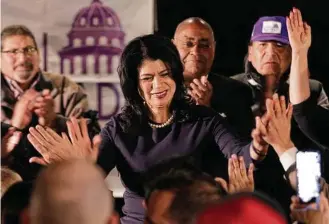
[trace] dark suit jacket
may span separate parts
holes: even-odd
[[[237,133],[241,136],[246,138],[250,138],[251,132],[254,126],[254,120],[251,109],[252,99],[252,93],[249,87],[245,84],[227,77],[213,73],[209,73],[208,78],[213,87],[213,95],[211,101],[211,107],[225,117],[228,122]]]
[[[329,151],[329,136],[328,132],[329,128],[329,109],[321,105],[316,105],[314,101],[310,96],[308,99],[300,103],[293,106],[293,115],[295,119],[299,125],[299,127],[303,132],[306,135],[321,147]]]
[[[232,133],[235,133],[245,140],[250,142],[251,138],[250,135],[254,125],[254,120],[251,109],[252,98],[251,91],[248,86],[244,84],[224,76],[213,73],[209,73],[208,77],[208,81],[212,84],[213,88],[213,94],[211,100],[211,107],[217,112],[223,116],[227,122]],[[220,171],[222,169],[219,163],[214,161],[215,158],[219,158],[219,151],[213,150],[206,154],[205,159],[207,161],[209,161],[207,169],[213,171],[211,175],[223,177],[223,178],[227,179],[227,177],[222,175]],[[247,166],[250,164],[246,164]]]

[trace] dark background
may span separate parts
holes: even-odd
[[[308,22],[312,28],[312,44],[309,53],[309,64],[312,76],[311,77],[320,81],[324,84],[327,94],[329,94],[329,73],[327,67],[329,64],[329,7],[329,0],[249,0],[241,0],[237,1],[231,0],[222,1],[218,0],[157,0],[157,22],[155,28],[155,32],[172,38],[176,27],[182,20],[192,16],[204,18],[212,27],[214,31],[216,42],[216,53],[212,71],[229,76],[239,73],[243,71],[243,60],[247,50],[247,45],[252,31],[253,25],[260,16],[272,16],[277,15],[286,16],[292,8],[294,6],[300,9],[304,20]]]

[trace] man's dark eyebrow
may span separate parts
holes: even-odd
[[[189,41],[193,40],[192,41],[196,39],[193,37],[191,37],[184,35],[184,38],[187,40],[191,40]]]
[[[23,48],[21,49],[33,48],[37,48],[31,45],[27,45],[27,46]],[[14,48],[10,49],[5,51],[18,50],[19,50],[19,48]]]
[[[205,42],[209,42],[209,39],[207,38],[202,38],[198,41],[202,42],[200,41]]]
[[[196,39],[194,37],[184,36],[185,39],[190,41],[194,41]],[[209,42],[209,38],[202,38],[197,41],[201,42]]]

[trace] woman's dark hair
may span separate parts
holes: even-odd
[[[147,114],[148,113],[143,103],[143,100],[138,91],[139,81],[139,72],[138,70],[142,63],[145,59],[154,60],[161,60],[171,71],[172,78],[176,84],[176,89],[170,108],[175,114],[175,120],[185,118],[187,117],[188,104],[189,99],[184,86],[183,67],[177,49],[170,39],[159,35],[150,34],[138,37],[129,42],[125,48],[121,56],[118,71],[122,91],[126,101],[126,103],[119,115],[119,123],[122,128],[126,132],[142,127],[146,124],[148,119]],[[182,115],[184,116],[178,116],[178,114]]]

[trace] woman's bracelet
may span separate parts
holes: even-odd
[[[264,157],[268,154],[267,153],[263,153],[257,149],[255,147],[253,143],[252,142],[251,146],[254,152],[261,157]]]

